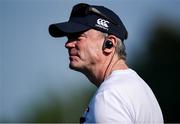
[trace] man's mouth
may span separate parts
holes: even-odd
[[[69,51],[69,56],[77,56],[78,55],[77,50],[72,49],[70,50]]]
[[[69,51],[69,60],[71,61],[75,60],[78,56],[78,53],[76,49],[69,49],[68,53]]]
[[[78,57],[78,54],[76,53],[69,53],[69,57],[70,61],[72,61]]]

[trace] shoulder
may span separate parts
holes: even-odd
[[[154,95],[150,88],[135,72],[131,71],[127,72],[120,72],[114,73],[107,78],[102,84],[94,96],[91,102],[90,108],[94,114],[94,119],[95,117],[96,122],[126,122],[133,122],[136,120],[144,120],[141,117],[149,118],[149,113],[156,113],[158,112],[152,110],[152,108],[159,110],[158,104]]]
[[[130,69],[131,70],[123,71],[118,71],[114,73],[111,74],[108,79],[105,80],[98,90],[97,95],[98,97],[98,93],[101,97],[103,95],[107,98],[106,100],[114,101],[115,100],[120,103],[122,103],[128,107],[135,106],[139,107],[140,103],[142,103],[142,99],[144,99],[143,101],[147,103],[151,101],[152,99],[154,102],[155,98],[155,97],[151,89],[141,77],[134,71]]]
[[[119,95],[123,94],[124,97],[124,93],[130,93],[130,94],[134,92],[138,92],[143,91],[138,89],[143,89],[145,85],[145,88],[147,84],[145,83],[143,79],[139,77],[137,73],[131,69],[127,69],[129,70],[118,71],[114,71],[102,84],[99,88],[98,91],[98,93],[103,92],[109,92],[113,94],[116,93],[120,93]]]
[[[129,104],[127,99],[124,96],[122,92],[116,92],[116,90],[111,90],[113,89],[109,88],[108,89],[98,92],[97,93],[94,97],[91,106],[94,112],[94,115],[96,122],[131,122],[134,120],[134,114],[132,109]]]

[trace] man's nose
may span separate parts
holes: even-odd
[[[65,44],[66,49],[67,48],[71,48],[75,47],[76,41],[67,41]]]

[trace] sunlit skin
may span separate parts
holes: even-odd
[[[101,32],[98,31],[93,29],[84,32],[73,34],[67,36],[68,40],[65,45],[65,46],[68,50],[70,63],[69,62],[69,67],[74,70],[81,72],[87,76],[90,81],[98,87],[103,82],[104,78],[108,76],[113,70],[122,69],[126,69],[128,68],[124,60],[118,58],[117,54],[115,52],[115,47],[108,49],[107,48],[103,49],[103,44],[105,39]],[[112,41],[113,45],[116,46],[116,41],[117,43],[116,37],[113,35],[109,35],[107,39]]]

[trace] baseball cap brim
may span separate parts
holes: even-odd
[[[85,31],[89,29],[90,29],[90,27],[85,25],[83,25],[79,23],[72,22],[68,21],[70,22],[65,22],[61,23],[51,24],[49,27],[49,32],[51,36],[56,37],[60,37],[67,36],[69,34],[81,32]]]

